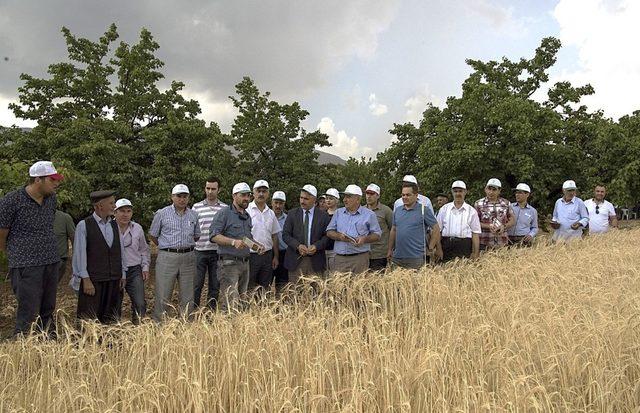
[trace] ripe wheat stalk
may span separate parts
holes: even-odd
[[[640,230],[628,230],[567,245],[545,245],[486,254],[477,262],[459,262],[414,273],[400,270],[383,276],[337,277],[327,282],[306,284],[295,300],[251,306],[247,311],[236,315],[202,314],[193,322],[172,320],[159,327],[151,322],[138,327],[87,325],[82,336],[60,316],[58,342],[45,342],[36,337],[0,344],[0,411],[56,412],[79,411],[172,412],[317,411],[322,412],[439,411],[637,411],[640,404],[640,255],[636,249]]]

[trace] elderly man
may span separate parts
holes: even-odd
[[[589,213],[583,201],[576,196],[577,187],[574,180],[568,180],[563,183],[563,197],[557,200],[554,207],[551,225],[555,230],[551,239],[556,242],[566,242],[582,238],[583,231],[589,223]]]
[[[532,189],[525,183],[519,183],[516,187],[515,192],[516,202],[511,204],[516,220],[516,224],[508,230],[509,240],[509,244],[514,245],[531,246],[533,239],[538,232],[538,216],[535,208],[528,204],[528,199]]]
[[[189,316],[193,308],[194,294],[194,281],[196,270],[196,258],[194,252],[195,243],[201,236],[197,213],[188,207],[190,191],[185,184],[176,184],[172,190],[171,196],[172,204],[158,210],[154,216],[149,232],[150,238],[158,247],[158,254],[156,262],[154,319],[161,322],[165,316],[167,307],[170,304],[176,278],[179,284],[179,311],[184,316]]]
[[[195,249],[196,259],[196,277],[194,283],[194,307],[199,307],[205,280],[205,275],[208,274],[208,279],[207,306],[211,309],[216,309],[219,292],[219,281],[217,277],[218,246],[214,243],[210,241],[210,226],[216,214],[228,205],[218,200],[218,195],[220,187],[220,180],[216,177],[209,177],[205,183],[205,193],[206,197],[204,200],[193,205],[193,210],[198,214],[198,223],[201,234],[199,239],[196,243]]]
[[[313,185],[306,184],[301,190],[299,199],[300,207],[291,210],[283,228],[283,240],[288,245],[285,261],[285,265],[289,272],[289,283],[295,285],[302,275],[323,275],[326,268],[325,250],[329,241],[326,234],[326,229],[330,221],[329,215],[315,206],[316,202],[317,190]]]
[[[126,283],[126,265],[124,247],[117,224],[112,218],[115,207],[115,191],[105,190],[91,192],[90,197],[94,210],[93,214],[78,223],[76,228],[72,260],[73,274],[74,279],[71,283],[79,289],[78,293],[77,314],[78,319],[96,320],[104,324],[111,324],[119,321],[122,302],[122,292]]]
[[[436,214],[445,204],[449,203],[449,199],[447,194],[443,193],[441,193],[436,196],[436,203],[435,208]]]
[[[609,201],[605,200],[606,192],[606,187],[603,185],[596,185],[594,189],[594,197],[584,202],[585,205],[589,213],[589,224],[588,226],[590,234],[600,234],[608,232],[610,228],[618,228],[618,221],[614,206]]]
[[[380,240],[371,244],[371,254],[369,264],[369,269],[373,271],[381,271],[385,269],[387,265],[387,255],[390,230],[392,226],[393,212],[389,207],[379,202],[381,193],[378,185],[372,183],[367,186],[365,191],[366,197],[366,207],[371,210],[375,214],[382,232]]]
[[[232,190],[233,203],[228,207],[222,210],[215,217],[211,227],[211,241],[218,243],[219,249],[218,274],[220,282],[220,307],[223,312],[238,310],[240,299],[245,299],[249,278],[249,261],[250,247],[244,241],[250,242],[253,238],[251,230],[252,224],[251,217],[246,210],[249,204],[251,189],[244,181],[235,185]]]
[[[433,206],[430,199],[422,194],[418,194],[418,202],[426,207],[431,210],[432,215],[435,215],[434,212]],[[419,187],[418,182],[415,176],[411,175],[405,175],[402,180],[402,185],[409,184],[413,184],[417,187],[419,192]],[[404,201],[402,197],[400,197],[394,202],[393,209],[395,209],[404,206]]]
[[[251,217],[253,239],[262,245],[265,249],[260,253],[253,251],[250,255],[250,264],[249,289],[257,289],[259,294],[264,294],[270,287],[273,277],[273,269],[278,268],[279,260],[278,235],[281,231],[277,218],[274,213],[267,204],[269,196],[269,183],[265,180],[259,180],[254,183],[253,190],[254,199],[248,206],[247,211]]]
[[[139,324],[140,319],[146,315],[146,308],[144,282],[149,279],[150,252],[144,231],[140,224],[132,221],[133,211],[133,205],[128,199],[122,198],[115,202],[115,220],[118,226],[121,241],[124,247],[124,260],[126,272],[126,281],[125,290],[129,296],[131,301],[131,319],[133,324]]]
[[[335,272],[358,274],[368,270],[371,244],[379,240],[382,232],[375,214],[370,210],[361,205],[362,191],[359,186],[351,184],[345,189],[343,200],[345,207],[338,209],[327,227],[327,236],[335,241],[334,250],[336,254],[335,261]]]
[[[12,287],[17,299],[16,322],[14,331],[16,335],[29,333],[32,324],[36,321],[36,328],[41,331],[55,332],[53,316],[56,303],[56,293],[58,281],[58,267],[60,259],[57,251],[55,234],[53,230],[53,225],[56,208],[56,191],[63,177],[56,170],[50,161],[38,161],[29,168],[29,181],[27,185],[0,198],[0,251],[7,251],[9,273]]]
[[[415,183],[405,182],[402,189],[403,206],[393,211],[393,223],[390,233],[388,252],[388,257],[391,261],[393,266],[412,269],[418,269],[426,264],[427,246],[426,233],[429,228],[432,234],[430,238],[428,251],[438,259],[442,259],[442,251],[440,243],[440,229],[433,212],[423,204],[418,203],[418,188]]]
[[[69,249],[69,242],[73,243],[75,232],[75,225],[71,216],[68,214],[60,210],[56,210],[53,226],[54,232],[56,236],[57,242],[58,253],[60,257],[60,263],[58,273],[58,284],[60,282],[66,273]]]
[[[277,268],[274,269],[273,276],[275,283],[276,293],[278,296],[289,281],[288,272],[284,264],[287,245],[283,239],[283,233],[282,231],[288,215],[285,211],[286,195],[283,191],[275,191],[272,197],[271,207],[276,216],[281,232],[278,233],[279,262]]]
[[[486,250],[500,248],[508,245],[508,230],[516,224],[515,217],[510,202],[500,196],[501,188],[501,181],[496,178],[490,178],[485,187],[485,193],[486,197],[476,201],[474,206],[478,214],[480,220],[482,231],[480,238],[480,250]]]
[[[459,258],[477,258],[479,255],[479,237],[481,233],[480,221],[477,212],[472,206],[465,202],[467,192],[467,188],[465,182],[459,180],[452,183],[452,187],[453,201],[444,205],[438,210],[437,221],[441,229],[442,262],[447,262]]]

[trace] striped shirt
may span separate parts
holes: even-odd
[[[200,229],[196,212],[187,207],[182,215],[178,214],[173,204],[158,210],[154,216],[149,232],[149,234],[158,240],[158,248],[162,249],[169,248],[180,249],[192,247],[195,243],[194,237],[200,238]]]
[[[479,218],[477,211],[472,206],[465,202],[458,209],[453,202],[449,202],[440,209],[437,216],[437,220],[443,237],[472,238],[474,233],[478,234],[482,233]]]
[[[198,224],[200,228],[201,236],[196,242],[195,249],[199,251],[215,251],[219,248],[216,243],[210,241],[210,227],[215,215],[221,210],[226,207],[228,207],[228,205],[222,202],[218,201],[216,203],[210,204],[206,199],[193,205],[193,210],[198,214]]]

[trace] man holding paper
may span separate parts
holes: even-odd
[[[370,244],[379,240],[382,232],[375,213],[360,204],[363,193],[360,187],[352,184],[347,186],[344,192],[344,207],[337,210],[327,228],[327,236],[335,241],[334,250],[336,254],[335,267],[335,272],[350,272],[354,274],[363,273],[369,269]]]
[[[249,262],[250,244],[257,250],[261,248],[252,242],[253,238],[251,231],[252,223],[251,218],[247,211],[249,203],[251,190],[247,183],[241,182],[234,186],[232,191],[233,203],[228,207],[223,209],[215,216],[210,229],[210,240],[218,245],[218,273],[220,284],[220,307],[223,312],[232,311],[238,309],[240,299],[245,299],[249,278]]]
[[[283,228],[283,240],[287,245],[287,251],[285,255],[285,267],[289,272],[289,282],[294,285],[302,275],[322,275],[326,268],[325,250],[329,242],[325,232],[330,220],[329,214],[315,206],[316,202],[317,190],[313,185],[306,184],[302,189],[299,197],[300,207],[292,210],[288,215]]]

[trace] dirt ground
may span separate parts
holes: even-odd
[[[11,337],[14,328],[16,307],[17,303],[13,294],[10,283],[6,276],[7,272],[6,268],[0,270],[1,277],[0,278],[0,340]],[[58,316],[64,316],[70,320],[74,320],[76,311],[77,299],[75,292],[68,284],[70,277],[70,259],[68,265],[67,274],[58,287],[57,300],[57,308]],[[152,254],[151,273],[150,279],[145,284],[145,296],[147,304],[147,312],[149,316],[153,309],[155,266],[155,254]],[[123,313],[122,317],[123,321],[127,321],[131,319],[130,299],[125,292],[123,303]],[[634,220],[630,221],[621,221],[620,226],[622,228],[640,227],[640,220]],[[174,291],[173,304],[177,306],[177,287]],[[206,285],[201,295],[206,299]]]

